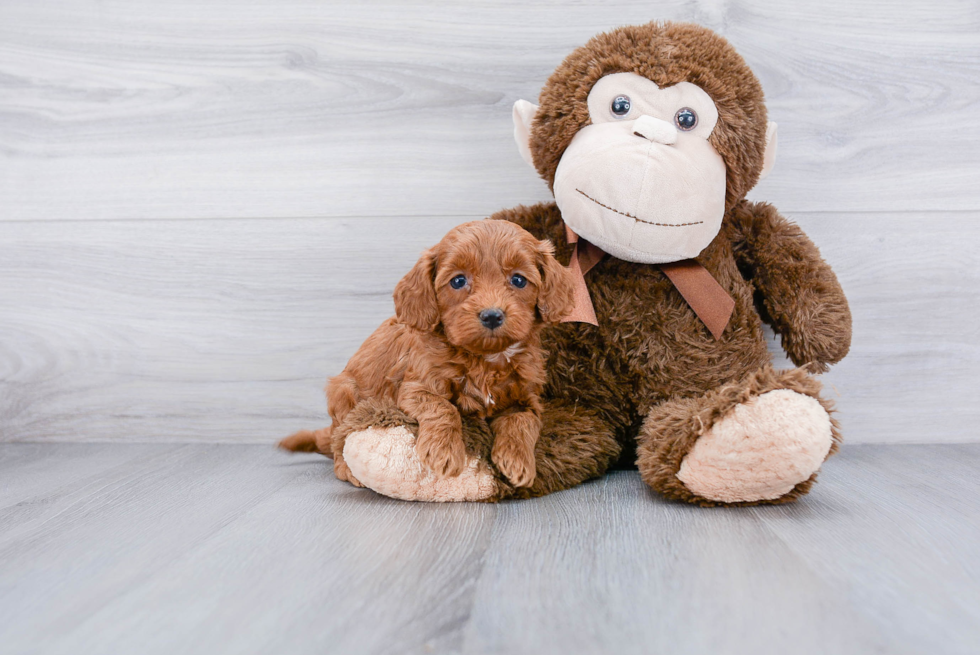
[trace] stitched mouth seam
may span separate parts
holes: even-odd
[[[576,188],[576,191],[594,203],[602,207],[640,222],[656,226],[673,227],[691,226],[701,224],[705,221],[699,221],[680,224],[671,224],[659,223],[645,220],[625,212],[616,209],[606,205],[585,193],[580,189]]]

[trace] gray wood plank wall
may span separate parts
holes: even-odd
[[[980,345],[980,5],[971,1],[880,3],[831,0],[808,2],[415,3],[276,0],[173,3],[5,0],[0,6],[0,441],[62,440],[267,442],[293,429],[325,421],[321,382],[339,369],[364,337],[391,311],[390,289],[421,251],[451,226],[516,204],[548,200],[547,188],[521,160],[511,139],[510,106],[518,98],[534,99],[550,71],[569,51],[603,29],[655,19],[693,20],[718,30],[736,45],[763,81],[772,118],[780,124],[778,165],[751,195],[772,202],[812,236],[837,271],[853,305],[856,332],[851,356],[825,377],[850,442],[978,441]]]

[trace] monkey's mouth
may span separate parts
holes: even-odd
[[[656,226],[667,227],[680,227],[697,225],[705,223],[703,221],[699,221],[684,223],[663,223],[646,220],[625,212],[619,210],[605,204],[588,195],[580,189],[576,188],[577,192],[586,198],[599,206],[642,223]]]

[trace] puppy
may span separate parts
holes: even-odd
[[[286,450],[318,451],[333,457],[335,476],[361,487],[343,460],[344,432],[337,429],[351,410],[363,399],[382,398],[393,400],[401,410],[419,422],[416,449],[421,461],[440,477],[459,475],[466,463],[460,412],[487,419],[495,440],[490,459],[515,486],[529,486],[536,476],[534,449],[541,427],[539,395],[545,382],[544,358],[540,349],[539,332],[544,325],[556,323],[571,311],[573,290],[570,273],[555,260],[551,242],[539,240],[509,221],[488,219],[464,224],[452,229],[437,245],[425,252],[410,272],[397,285],[394,292],[396,315],[383,323],[351,358],[343,372],[328,381],[326,392],[332,426],[315,432],[301,431],[279,443]]]

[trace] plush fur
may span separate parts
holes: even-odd
[[[818,396],[822,385],[800,368],[787,371],[776,371],[767,365],[742,378],[724,385],[702,396],[681,398],[661,403],[647,416],[641,429],[641,444],[637,454],[637,465],[644,480],[652,487],[667,497],[707,506],[722,504],[756,504],[760,501],[777,502],[790,502],[805,494],[816,480],[816,474],[807,476],[787,492],[774,498],[739,501],[725,501],[704,498],[691,491],[678,477],[684,461],[702,438],[739,408],[747,406],[755,399],[771,392],[785,390],[813,399],[822,406],[829,419],[831,441],[824,457],[837,452],[841,439],[839,425],[831,415],[833,407],[829,401]],[[775,455],[781,457],[786,454],[777,448]]]
[[[751,398],[735,407],[699,437],[683,460],[675,477],[694,495],[726,502],[745,502],[783,498],[799,484],[811,478],[827,456],[834,442],[831,417],[818,399],[787,389],[776,389]]]
[[[598,420],[594,413],[579,407],[545,406],[542,416],[542,433],[548,435],[547,440],[539,440],[535,447],[537,476],[530,487],[518,487],[509,483],[490,458],[495,438],[486,421],[470,414],[462,416],[467,465],[458,477],[437,479],[422,466],[412,445],[419,423],[397,408],[389,398],[362,401],[347,416],[339,429],[362,442],[349,444],[345,452],[355,451],[349,463],[353,472],[364,471],[366,485],[379,493],[404,500],[443,501],[480,500],[494,502],[507,498],[529,498],[571,487],[598,476],[604,471],[597,465],[608,452],[619,453],[620,447],[612,433]],[[400,438],[406,433],[411,436],[407,439]],[[398,443],[391,444],[393,435]]]
[[[663,87],[687,80],[705,89],[718,107],[719,119],[709,139],[727,166],[726,211],[720,232],[696,259],[735,301],[734,312],[720,339],[715,340],[659,267],[605,257],[585,276],[599,324],[565,323],[542,332],[542,344],[548,355],[541,435],[535,449],[537,476],[532,485],[517,488],[498,475],[498,487],[487,499],[536,496],[563,489],[600,475],[617,463],[636,463],[645,482],[666,497],[702,505],[792,502],[811,489],[821,458],[835,451],[841,437],[829,403],[819,396],[820,384],[813,376],[848,353],[851,335],[850,309],[835,275],[803,232],[768,205],[743,199],[759,178],[765,154],[767,119],[761,86],[743,60],[722,37],[695,25],[652,23],[599,35],[571,54],[556,70],[543,89],[531,130],[530,153],[541,176],[552,187],[557,164],[573,136],[590,121],[585,99],[598,78],[616,72],[634,72]],[[512,222],[557,245],[557,259],[567,266],[571,256],[561,215],[554,202],[500,211],[492,219]],[[762,330],[763,320],[771,324],[797,369],[781,373],[772,369]],[[747,424],[743,439],[731,439],[733,420]],[[718,469],[719,453],[738,465]],[[479,429],[469,426],[466,438],[479,442]],[[786,491],[785,484],[795,476],[803,476]],[[759,402],[760,397],[779,391],[787,391]],[[799,434],[796,423],[811,426]],[[486,447],[477,452],[487,461]]]
[[[560,320],[571,309],[571,285],[568,272],[555,261],[551,242],[537,240],[516,225],[500,222],[478,221],[455,227],[436,246],[426,252],[395,288],[396,316],[383,323],[352,357],[342,373],[330,379],[326,390],[333,426],[314,432],[302,431],[280,442],[282,448],[297,451],[317,450],[333,458],[336,477],[362,486],[345,461],[344,447],[351,428],[344,422],[363,400],[391,400],[418,424],[415,447],[422,462],[439,477],[457,476],[467,464],[460,413],[486,419],[494,436],[491,460],[515,487],[529,486],[535,478],[534,446],[541,431],[540,393],[545,376],[539,337],[541,326]],[[487,324],[486,312],[496,312],[500,325]]]
[[[767,115],[761,85],[738,53],[722,38],[705,28],[693,24],[651,23],[645,25],[624,27],[597,36],[568,56],[551,75],[541,93],[530,146],[535,165],[542,178],[553,188],[555,172],[562,154],[579,129],[589,123],[587,97],[595,83],[603,76],[623,72],[635,73],[653,81],[662,88],[686,81],[701,87],[714,101],[719,113],[718,124],[725,128],[714,132],[708,140],[725,161],[729,171],[736,170],[740,174],[728,180],[726,207],[730,210],[757,183],[763,160]]]

